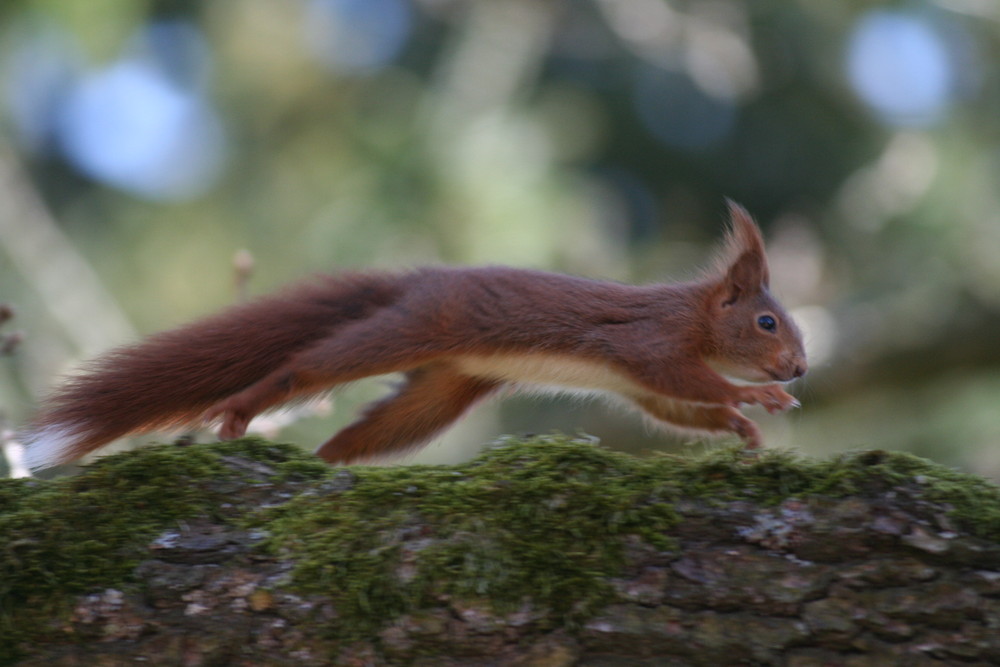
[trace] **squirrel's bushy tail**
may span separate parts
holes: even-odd
[[[320,277],[179,328],[159,333],[138,344],[118,348],[86,365],[80,374],[70,378],[46,400],[39,415],[22,435],[27,451],[27,463],[35,470],[75,459],[119,437],[144,431],[173,429],[199,423],[204,412],[217,402],[249,386],[286,362],[289,357],[328,335],[347,322],[367,317],[371,312],[396,300],[399,282],[385,275],[344,274]]]

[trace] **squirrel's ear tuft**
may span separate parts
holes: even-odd
[[[727,200],[730,218],[730,222],[725,241],[713,272],[716,279],[720,278],[726,295],[724,304],[731,304],[742,295],[756,293],[769,287],[769,273],[762,236],[759,229],[746,209],[731,200]]]

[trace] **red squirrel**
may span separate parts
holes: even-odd
[[[736,408],[744,404],[760,404],[772,412],[799,406],[779,385],[804,375],[807,364],[799,329],[769,292],[769,272],[760,230],[743,207],[729,201],[730,226],[719,261],[701,279],[685,283],[635,286],[506,267],[426,268],[400,273],[361,272],[322,276],[105,354],[53,392],[25,434],[28,463],[35,469],[72,461],[123,435],[221,421],[221,438],[241,437],[255,414],[369,376],[401,371],[406,377],[394,394],[367,407],[362,416],[319,447],[316,454],[330,463],[364,462],[419,447],[463,415],[474,404],[505,389],[538,387],[616,395],[661,426],[702,432],[737,434],[751,450],[761,445],[760,429]]]

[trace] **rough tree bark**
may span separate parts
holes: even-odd
[[[501,443],[466,465],[329,469],[290,446],[249,439],[217,445],[157,446],[104,459],[72,478],[57,481],[15,480],[0,482],[0,663],[26,665],[499,665],[569,666],[674,665],[981,665],[1000,664],[1000,488],[910,456],[880,452],[853,453],[830,461],[812,461],[770,451],[754,459],[730,449],[699,457],[638,459],[603,449],[588,441],[549,436]]]

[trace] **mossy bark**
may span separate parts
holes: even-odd
[[[702,457],[637,459],[579,440],[550,436],[499,444],[465,465],[328,468],[290,446],[249,439],[216,445],[157,446],[104,459],[71,479],[0,482],[0,664],[45,665],[531,665],[902,665],[997,664],[1000,656],[1000,488],[906,455],[867,451],[820,462],[769,451],[755,458],[727,449]]]

